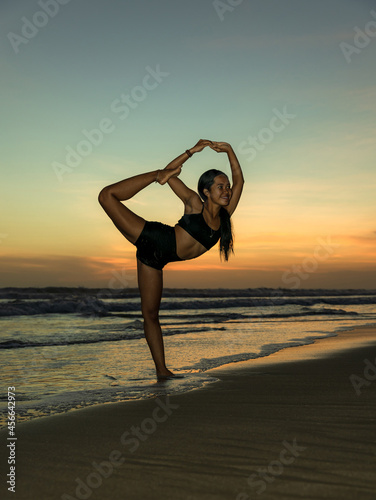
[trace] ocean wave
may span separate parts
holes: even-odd
[[[257,315],[252,316],[252,318],[289,318],[311,316],[324,316],[341,315],[339,316],[348,315],[353,316],[358,314],[358,312],[352,311],[346,311],[342,309],[322,308],[318,309],[312,309],[306,306],[303,311],[299,312],[291,313],[276,313]]]
[[[103,317],[116,314],[117,315],[140,311],[140,302],[118,301],[104,301],[95,297],[75,298],[71,297],[66,299],[38,300],[25,300],[17,299],[0,304],[0,317],[26,315],[63,314],[77,314],[83,316],[90,316]],[[198,299],[179,302],[166,299],[161,303],[161,311],[196,310],[246,308],[268,307],[289,306],[303,306],[308,307],[320,305],[353,305],[376,304],[376,296],[358,296],[347,297],[343,297],[279,298],[230,298],[225,301],[221,300],[202,300]],[[225,312],[229,319],[235,319],[236,313]],[[332,310],[332,314],[339,314],[339,311]],[[310,312],[306,314],[316,314],[316,311]],[[323,308],[321,313],[326,314]],[[269,313],[278,315],[280,313]]]
[[[143,325],[141,321],[138,321],[140,326],[125,325],[123,329],[132,330],[131,332],[123,332],[106,334],[104,335],[100,333],[95,335],[85,335],[85,337],[69,338],[55,338],[44,341],[37,341],[10,339],[0,342],[0,349],[11,349],[39,347],[68,346],[82,344],[91,344],[107,342],[114,342],[128,340],[132,340],[144,338]],[[163,335],[168,336],[179,335],[192,332],[192,328],[169,329],[165,329]],[[195,329],[195,332],[220,331],[224,331],[226,327],[202,327]]]
[[[314,308],[306,307],[298,312],[261,313],[255,314],[251,312],[250,314],[244,313],[205,313],[198,312],[195,314],[177,314],[179,315],[169,314],[162,317],[165,318],[177,320],[185,320],[184,324],[210,323],[227,322],[227,321],[263,319],[272,319],[301,318],[311,316],[357,316],[360,314],[355,311],[347,311],[342,309],[324,308]]]
[[[266,288],[262,287],[260,288],[236,289],[217,288],[219,289],[205,289],[165,288],[163,292],[163,298],[188,298],[192,297],[203,298],[241,298],[248,297],[263,298],[308,297],[367,296],[376,295],[376,290],[364,289],[308,289]],[[99,299],[126,299],[139,297],[139,292],[137,288],[121,288],[117,289],[103,288],[67,287],[29,287],[25,288],[13,287],[0,288],[0,299],[6,299],[15,300],[20,299],[51,300],[56,298],[65,300],[71,298],[78,300],[87,297],[95,297]]]
[[[259,353],[251,352],[247,352],[213,358],[202,358],[190,368],[196,370],[203,371],[203,372],[226,365],[263,357],[266,357],[287,347],[295,347],[315,342],[312,340],[305,340],[303,339],[296,342],[288,342],[277,344],[268,344],[263,346]],[[183,369],[187,369],[190,367],[183,367]]]
[[[313,344],[318,339],[323,337],[321,336],[308,336],[301,339],[291,339],[290,341],[281,343],[270,343],[263,345],[259,353],[251,352],[247,352],[213,358],[203,358],[191,367],[183,367],[183,369],[192,369],[205,372],[206,371],[226,365],[263,357],[267,357],[285,348],[296,347],[304,345]],[[337,334],[333,332],[331,333],[326,333],[325,337],[337,336]]]

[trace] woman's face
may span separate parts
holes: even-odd
[[[205,194],[210,198],[212,202],[216,203],[222,206],[227,206],[229,203],[232,195],[232,191],[231,189],[229,180],[227,176],[221,174],[214,178],[214,182],[210,188]]]

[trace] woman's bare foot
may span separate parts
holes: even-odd
[[[176,378],[183,378],[183,375],[175,374],[169,370],[167,368],[166,370],[159,372],[157,372],[157,378],[159,382],[169,380]]]
[[[159,371],[158,370],[156,374],[159,381],[159,379],[164,379],[175,376],[174,375],[174,373],[172,372],[166,368],[166,369]]]
[[[168,180],[172,177],[178,176],[179,175],[181,171],[182,165],[180,165],[174,169],[165,169],[161,170],[158,172],[157,181],[159,184],[163,185],[168,182]]]

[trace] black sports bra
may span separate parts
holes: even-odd
[[[184,214],[182,218],[178,221],[178,225],[184,229],[189,234],[200,243],[208,250],[214,246],[220,238],[221,234],[221,228],[214,230],[207,225],[203,216],[204,204],[201,213],[189,214]]]

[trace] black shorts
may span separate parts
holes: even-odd
[[[158,270],[162,270],[167,263],[175,261],[179,261],[183,260],[176,255],[176,240],[174,227],[158,222],[150,221],[146,221],[145,225],[139,237],[135,243],[137,248],[136,257],[143,263]]]

